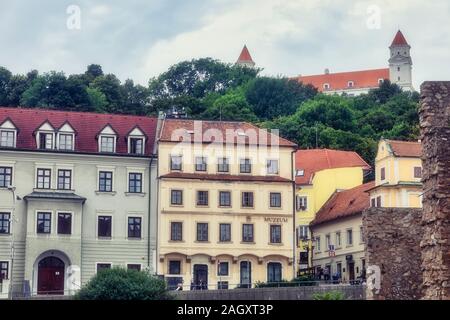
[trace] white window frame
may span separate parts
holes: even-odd
[[[266,162],[266,174],[269,175],[279,175],[280,168],[279,165],[279,159],[267,159]],[[276,172],[270,172],[269,168],[272,168],[269,165],[269,163],[273,162],[274,160],[276,163]]]
[[[55,229],[56,231],[57,227],[55,227],[55,212],[54,210],[46,209],[37,209],[39,210],[35,210],[34,225],[34,227],[33,234],[39,237],[50,237],[50,236],[55,234]],[[49,213],[51,214],[50,225],[50,233],[38,233],[37,230],[37,223],[38,213]]]
[[[36,135],[37,147],[38,150],[54,150],[55,148],[55,137],[56,135],[54,131],[43,130],[39,130]],[[47,145],[45,149],[41,149],[40,146],[40,142],[41,134],[51,134],[52,136],[52,143],[51,148],[47,148]]]
[[[111,193],[115,194],[116,192],[116,185],[115,187],[116,179],[116,173],[115,175],[116,167],[114,166],[97,166],[97,178],[96,191],[101,194],[111,194]],[[100,183],[99,185],[100,179],[100,173],[101,171],[112,172],[112,187],[111,191],[100,191]],[[128,190],[128,187],[125,189]]]
[[[126,216],[126,221],[125,226],[126,224],[125,233],[125,238],[129,241],[140,241],[145,240],[145,231],[147,230],[144,230],[144,215],[141,213],[137,213],[129,212]],[[136,218],[141,218],[141,237],[139,238],[129,238],[128,235],[128,218],[131,218],[129,217]]]
[[[55,171],[53,166],[46,165],[42,165],[36,164],[35,169],[35,178],[34,189],[43,190],[52,190],[54,185],[54,171]],[[50,185],[48,189],[44,188],[38,188],[38,170],[41,169],[50,170]]]
[[[57,149],[63,151],[73,151],[75,148],[75,135],[74,133],[66,132],[58,132],[57,137]],[[69,149],[62,149],[61,146],[61,137],[62,135],[67,136],[71,136],[72,140],[72,147]]]
[[[113,213],[109,212],[98,212],[96,213],[95,230],[96,240],[99,241],[110,241],[114,239],[114,217]],[[107,216],[111,217],[111,236],[109,237],[99,237],[98,232],[98,228],[99,216]]]
[[[98,264],[110,264],[110,269],[112,269],[114,265],[112,262],[95,262],[95,274],[97,274],[97,270]]]
[[[17,130],[13,129],[1,129],[0,127],[0,147],[9,148],[16,148],[17,132]],[[13,144],[12,146],[4,145],[1,144],[1,135],[4,133],[13,133]],[[8,141],[7,139],[6,141]]]
[[[55,214],[56,223],[55,221],[56,236],[57,235],[63,237],[68,237],[73,236],[74,232],[74,215],[75,215],[74,211],[66,210],[57,210]],[[59,234],[58,229],[59,226],[58,221],[58,217],[59,213],[62,213],[71,214],[71,233],[69,234]]]
[[[352,228],[348,228],[347,230],[346,228],[346,245],[347,247],[355,245],[354,244],[354,233]],[[350,244],[349,240],[349,230],[351,233],[351,238],[352,240]]]
[[[144,155],[145,153],[145,148],[146,140],[144,135],[129,135],[127,140],[128,148],[128,153],[134,155]],[[142,140],[142,152],[140,153],[131,153],[131,139],[138,139]]]
[[[145,169],[141,168],[127,167],[127,176],[126,193],[129,194],[137,194],[135,195],[143,194],[146,192],[145,189]],[[132,173],[137,173],[142,175],[141,186],[141,193],[130,193],[129,186],[129,175]],[[113,185],[114,183],[114,176],[113,178]]]
[[[116,135],[106,134],[102,134],[99,136],[98,143],[98,149],[100,153],[116,153],[117,136]],[[104,138],[113,138],[113,151],[103,151],[102,148],[102,139]]]
[[[336,248],[341,248],[342,246],[342,234],[340,230],[335,232],[335,241],[336,245],[335,243]],[[339,242],[338,240],[339,238]]]
[[[307,211],[308,209],[308,196],[304,195],[296,195],[295,200],[296,204],[295,202],[296,211],[298,212],[303,211]],[[305,203],[305,199],[306,201],[306,206]]]
[[[74,167],[72,166],[68,167],[64,166],[57,166],[55,170],[56,174],[56,178],[55,189],[58,190],[69,191],[65,189],[58,189],[59,181],[59,170],[64,170],[71,171],[71,175],[70,188],[69,190],[74,190]]]

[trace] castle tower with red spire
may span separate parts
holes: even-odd
[[[252,58],[246,45],[245,44],[236,62],[237,65],[249,67],[251,68],[255,66],[255,63]]]
[[[392,43],[389,48],[390,49],[389,68],[389,77],[392,83],[396,83],[398,85],[403,89],[407,91],[413,91],[412,82],[412,60],[410,55],[410,51],[411,47],[406,40],[404,36],[399,29],[394,38]]]

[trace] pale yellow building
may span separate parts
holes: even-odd
[[[311,235],[309,231],[309,225],[319,210],[332,195],[335,191],[351,189],[363,183],[364,175],[371,167],[355,152],[325,149],[311,149],[309,150],[298,150],[296,153],[296,199],[295,203],[296,209],[296,252],[299,269],[304,269],[312,266],[311,255]]]
[[[384,207],[411,207],[418,208],[422,207],[422,182],[421,184],[422,170],[421,156],[422,148],[420,142],[412,142],[388,140],[383,139],[379,142],[375,164],[375,186],[370,192],[371,206]]]
[[[257,282],[292,280],[294,273],[294,209],[293,202],[294,196],[293,165],[296,145],[247,123],[239,122],[200,121],[173,119],[165,119],[162,125],[158,142],[159,207],[158,212],[158,274],[164,276],[172,289],[182,283],[188,289],[207,287],[211,289],[222,288],[248,287]]]
[[[355,281],[363,281],[365,278],[365,253],[364,249],[365,243],[362,230],[362,212],[370,206],[368,189],[369,190],[375,186],[373,181],[348,190],[340,191],[336,191],[317,213],[315,219],[311,222],[310,226],[312,234],[314,247],[313,254],[313,264],[317,278],[327,281],[332,281],[335,283],[352,283]]]

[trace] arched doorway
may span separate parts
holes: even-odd
[[[59,258],[54,256],[49,256],[39,261],[38,266],[38,273],[37,290],[38,294],[47,294],[60,295],[64,294],[65,269],[65,265],[63,261]]]

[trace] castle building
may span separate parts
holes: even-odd
[[[0,298],[8,297],[12,288],[13,295],[60,294],[72,294],[101,269],[121,266],[126,268],[155,271],[156,243],[156,172],[157,164],[154,149],[157,122],[157,118],[58,111],[40,109],[0,108]]]
[[[349,95],[357,95],[370,92],[369,90],[378,88],[381,83],[386,79],[398,85],[405,91],[413,91],[412,80],[412,61],[410,53],[411,47],[406,40],[402,32],[398,30],[390,46],[389,66],[388,68],[375,69],[356,71],[332,73],[327,68],[323,74],[313,75],[303,75],[293,78],[300,82],[312,85],[325,94],[340,94],[345,93]]]
[[[255,66],[255,63],[252,58],[246,45],[245,44],[236,62],[236,65],[238,65],[252,68],[253,67]]]

